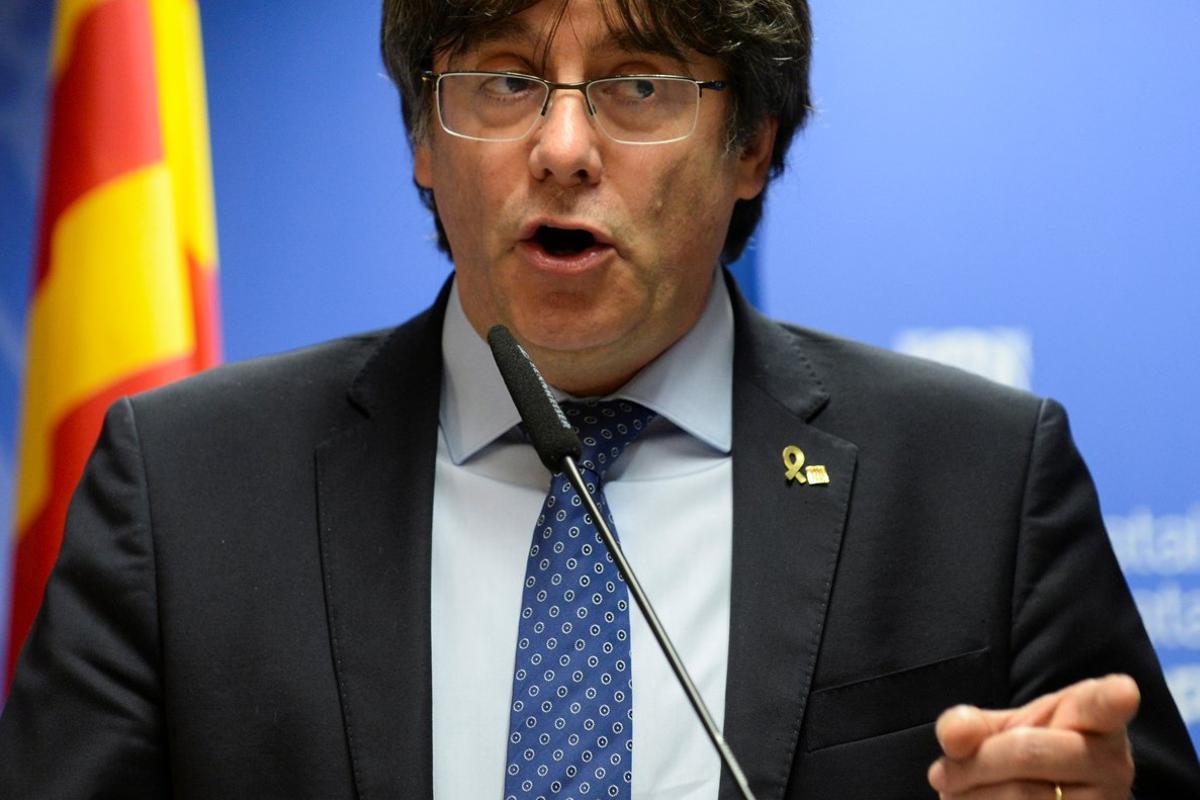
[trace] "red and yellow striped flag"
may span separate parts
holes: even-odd
[[[59,550],[68,501],[96,439],[106,407],[121,395],[147,389],[214,364],[219,357],[216,286],[216,245],[199,17],[195,0],[59,0],[51,64],[50,132],[41,221],[27,331],[27,355],[16,501],[16,544],[6,687],[42,597],[44,585]]]

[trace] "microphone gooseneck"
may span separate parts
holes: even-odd
[[[548,386],[527,353],[504,326],[496,325],[489,330],[487,338],[497,365],[537,454],[549,471],[565,473],[585,505],[629,590],[723,763],[745,800],[755,800],[744,773],[716,724],[632,569],[579,471],[576,462],[582,451],[579,440]]]

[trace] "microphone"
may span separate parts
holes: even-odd
[[[725,767],[733,778],[745,800],[756,800],[741,767],[718,728],[617,541],[590,493],[576,463],[582,449],[578,438],[548,386],[529,356],[504,325],[495,325],[488,331],[487,338],[495,361],[539,458],[551,473],[564,472],[582,500],[629,590]]]
[[[550,472],[560,472],[564,457],[578,459],[582,451],[580,441],[531,358],[505,326],[495,325],[489,331],[487,337],[494,359],[539,458]]]

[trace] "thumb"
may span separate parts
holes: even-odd
[[[970,705],[960,705],[948,709],[939,716],[935,730],[937,738],[946,756],[954,760],[961,760],[973,755],[986,738],[994,733],[1003,729],[1006,717],[1012,712],[1002,711],[986,711]]]

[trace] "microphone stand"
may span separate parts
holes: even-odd
[[[698,690],[687,671],[612,532],[590,493],[573,457],[565,454],[561,466],[592,517],[606,547],[613,558],[633,597],[655,637],[726,768],[733,778],[745,800],[756,800],[737,760],[717,727]]]

